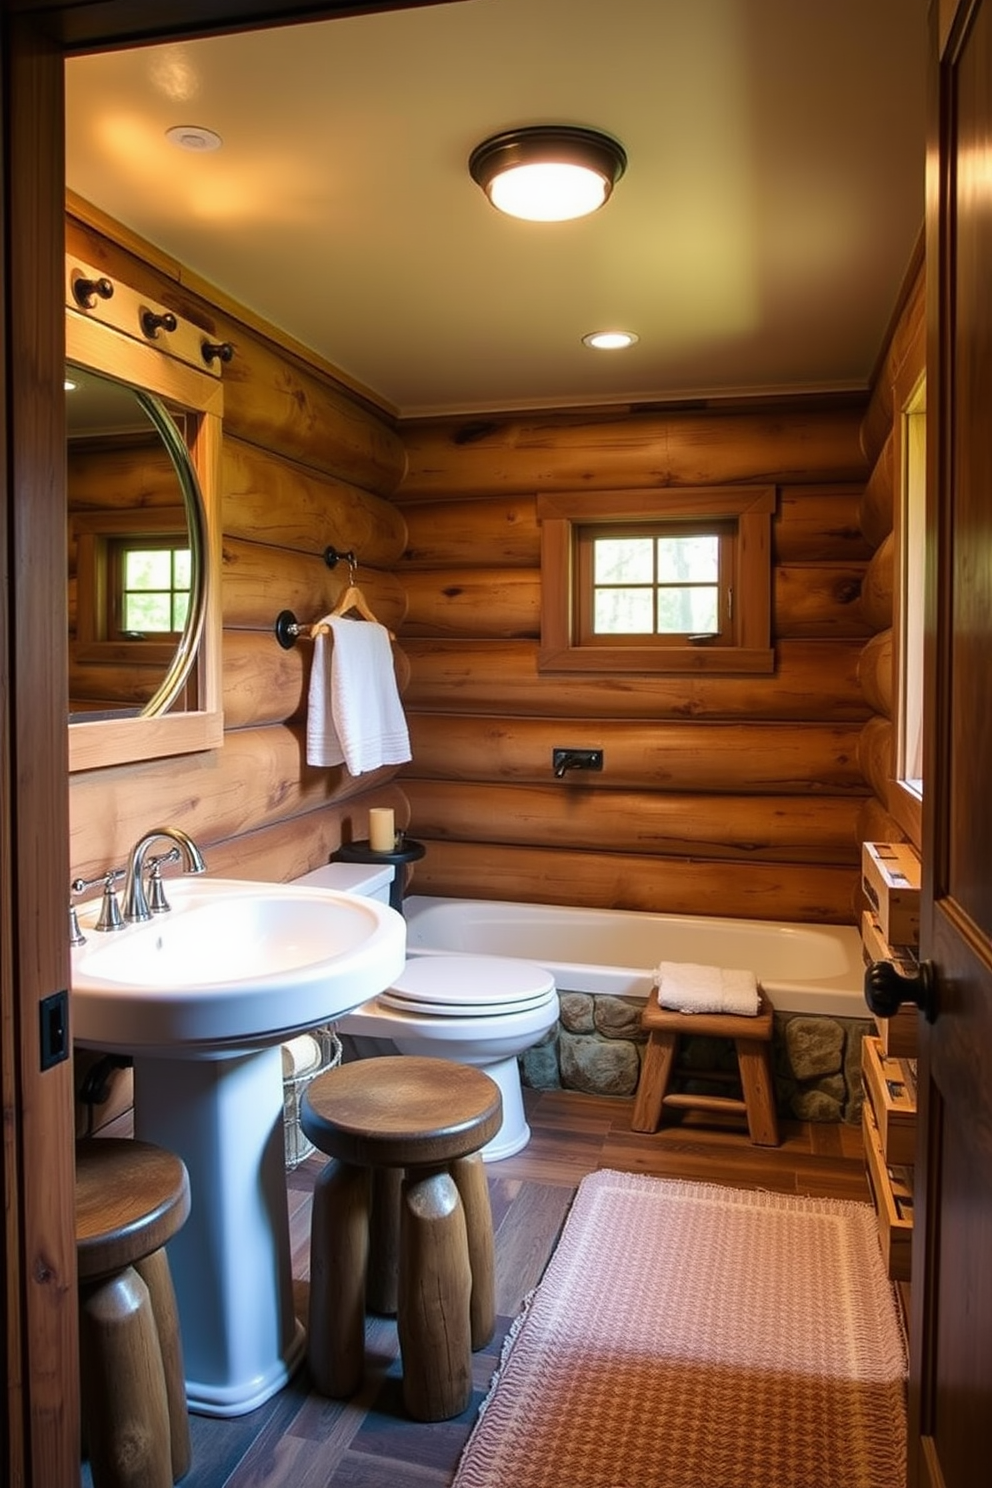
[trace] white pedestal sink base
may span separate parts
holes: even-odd
[[[305,1333],[294,1314],[286,1189],[281,1047],[277,1044],[259,1051],[222,1058],[135,1058],[135,1136],[172,1150],[185,1161],[190,1176],[191,1213],[183,1229],[169,1242],[168,1253],[178,1303],[189,1409],[212,1416],[236,1416],[255,1409],[285,1385],[304,1356]]]

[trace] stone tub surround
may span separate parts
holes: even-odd
[[[643,999],[564,991],[559,993],[560,1019],[543,1041],[529,1050],[521,1059],[523,1084],[539,1090],[564,1089],[607,1096],[632,1096],[637,1087],[646,1039],[640,1028]],[[773,1043],[773,1067],[779,1116],[810,1121],[860,1123],[863,1096],[860,1069],[862,1037],[874,1030],[871,1020],[776,1012]],[[735,1073],[737,1066],[731,1041],[685,1037],[680,1069],[721,1067]]]

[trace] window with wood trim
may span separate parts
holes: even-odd
[[[77,595],[74,656],[90,661],[120,660],[126,653],[142,663],[169,663],[174,654],[178,634],[182,631],[190,596],[190,547],[185,512],[180,508],[160,508],[122,514],[118,512],[77,513],[72,517],[70,537],[76,548]]]
[[[109,638],[140,641],[172,635],[177,641],[183,630],[190,603],[192,561],[186,533],[172,538],[162,535],[153,540],[128,536],[108,541],[106,556],[108,612],[105,618],[106,633]]]
[[[775,488],[712,487],[670,490],[565,493],[537,498],[542,532],[542,633],[539,666],[544,671],[602,671],[771,672],[775,661],[771,643],[771,521],[775,508]]]

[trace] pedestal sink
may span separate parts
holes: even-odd
[[[312,887],[183,876],[168,882],[169,912],[116,932],[96,932],[99,901],[80,907],[78,919],[87,943],[72,950],[72,1033],[80,1045],[134,1056],[136,1136],[177,1152],[190,1170],[191,1218],[168,1246],[179,1308],[190,1410],[228,1417],[255,1409],[285,1384],[302,1357],[306,1338],[294,1314],[284,1160],[281,1042],[299,1032],[331,1020],[381,992],[400,972],[405,961],[406,927],[400,914],[376,901]]]

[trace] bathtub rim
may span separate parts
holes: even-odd
[[[726,923],[790,930],[815,931],[837,938],[849,951],[850,970],[836,976],[805,979],[761,979],[761,984],[776,1013],[854,1019],[870,1021],[872,1016],[865,1002],[861,974],[864,962],[859,931],[853,926],[781,921],[743,920],[739,917],[714,917],[671,914],[661,912],[588,908],[585,912],[610,916],[649,914],[698,925],[703,929],[716,918]],[[654,985],[651,968],[576,962],[541,957],[529,951],[525,958],[547,968],[555,977],[558,991],[608,995],[646,1000]],[[584,907],[532,901],[517,901],[410,894],[404,901],[403,912],[408,922],[408,957],[497,954],[463,948],[448,948],[410,943],[409,929],[427,909],[447,905],[493,905],[505,910],[515,909],[584,912]]]

